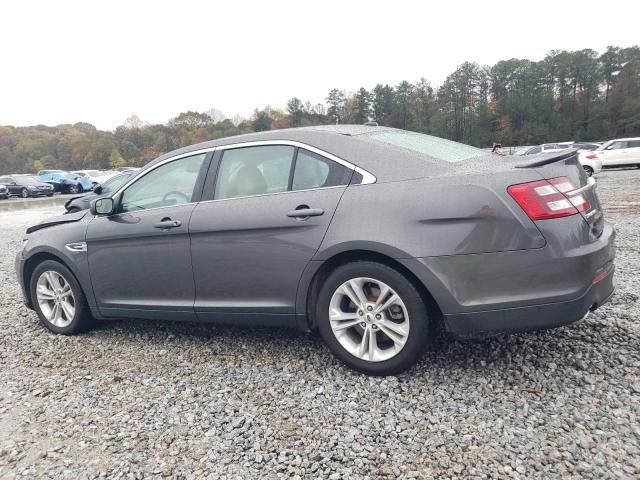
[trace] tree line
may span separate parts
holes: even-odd
[[[375,121],[379,124],[426,133],[482,147],[490,146],[494,142],[510,145],[527,145],[566,140],[602,140],[625,136],[640,136],[640,46],[624,48],[610,46],[602,54],[590,49],[575,51],[551,51],[543,60],[509,59],[488,67],[465,61],[436,89],[424,77],[414,83],[403,81],[396,85],[378,84],[369,90],[363,87],[351,94],[337,88],[329,91],[325,104],[312,104],[295,97],[288,100],[285,111],[269,107],[256,109],[250,119],[226,118],[216,109],[205,112],[184,112],[164,124],[147,124],[134,115],[113,131],[102,131],[87,123],[69,125],[20,127],[0,126],[0,173],[36,171],[43,168],[79,169],[84,168],[106,169],[129,165],[140,166],[168,151],[190,144],[238,134],[291,127]]]

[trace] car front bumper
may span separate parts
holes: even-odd
[[[24,271],[25,261],[21,250],[16,256],[15,262],[14,262],[17,279],[19,284],[21,288],[23,298],[23,302],[28,308],[33,309],[32,303],[29,299],[27,288],[24,281]]]

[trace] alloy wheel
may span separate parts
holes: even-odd
[[[71,286],[61,274],[53,270],[49,270],[42,273],[38,279],[36,286],[36,293],[38,304],[42,313],[49,323],[57,327],[63,328],[71,324],[75,314],[75,299]]]
[[[344,282],[332,295],[329,306],[329,320],[332,331],[341,346],[354,356],[365,361],[380,362],[395,357],[402,349],[409,338],[410,321],[408,311],[401,297],[387,284],[373,278],[357,277]]]

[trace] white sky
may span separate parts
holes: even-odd
[[[593,48],[601,53],[607,45],[628,46],[640,43],[638,24],[640,0],[606,2],[549,0],[473,1],[373,1],[327,0],[201,1],[175,0],[171,2],[130,0],[56,1],[8,0],[0,8],[0,124],[23,125],[89,122],[102,129],[113,129],[133,113],[152,123],[164,123],[182,111],[218,108],[231,118],[234,114],[249,116],[255,108],[269,104],[281,109],[292,96],[322,104],[329,90],[335,87],[351,91],[381,83],[396,84],[403,79],[415,81],[424,75],[435,87],[464,60],[487,64],[514,57],[540,60],[549,50]]]

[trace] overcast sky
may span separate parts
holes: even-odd
[[[372,88],[377,82],[395,84],[404,79],[414,82],[424,75],[435,87],[464,60],[487,64],[515,57],[539,60],[550,50],[592,48],[601,52],[607,45],[628,46],[640,43],[638,24],[640,1],[610,2],[528,0],[499,2],[483,1],[331,1],[186,1],[44,1],[16,0],[3,2],[0,15],[0,124],[23,125],[89,122],[102,129],[113,129],[133,113],[152,123],[164,123],[182,111],[218,108],[229,117],[238,114],[249,117],[255,107],[273,106],[281,109],[292,96],[316,103],[323,102],[329,90],[335,87],[355,92],[360,86]]]

